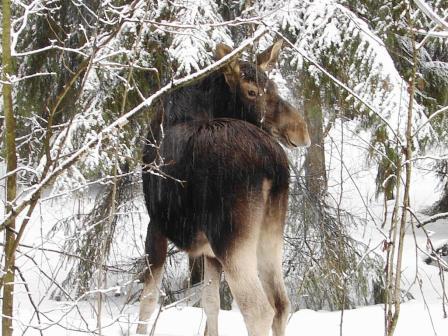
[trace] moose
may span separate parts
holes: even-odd
[[[202,302],[207,317],[205,336],[218,336],[219,286],[222,270],[240,309],[250,336],[267,336],[271,328],[274,336],[284,335],[290,305],[285,288],[282,272],[283,232],[288,199],[289,167],[287,157],[279,142],[288,147],[310,146],[310,139],[305,121],[296,109],[280,97],[275,84],[265,73],[276,64],[281,47],[280,41],[256,56],[256,63],[236,59],[222,69],[211,74],[195,84],[177,89],[166,98],[151,121],[146,143],[143,150],[143,187],[146,205],[150,218],[145,245],[148,267],[144,276],[144,286],[140,303],[138,334],[147,334],[147,322],[157,306],[168,240],[192,256],[204,255],[204,284]],[[220,59],[232,51],[230,47],[220,43],[215,50],[216,59]],[[155,175],[144,168],[156,162],[161,172]]]

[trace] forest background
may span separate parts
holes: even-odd
[[[285,236],[284,271],[294,311],[300,308],[338,310],[382,303],[385,308],[385,333],[393,335],[399,315],[400,303],[413,297],[411,287],[423,282],[418,270],[414,279],[402,280],[405,233],[420,231],[427,237],[425,247],[416,246],[420,256],[440,269],[438,280],[441,284],[439,297],[444,315],[447,300],[444,281],[446,242],[433,242],[427,225],[446,222],[448,207],[447,113],[448,109],[448,1],[323,0],[233,1],[205,0],[115,1],[3,0],[1,13],[2,57],[1,63],[0,176],[2,198],[1,245],[2,335],[12,335],[11,325],[19,333],[49,330],[54,327],[100,334],[105,327],[102,315],[115,309],[109,324],[122,323],[123,310],[137,301],[139,290],[137,281],[143,268],[144,238],[148,221],[142,202],[141,180],[141,152],[150,118],[159,99],[170,90],[195,81],[218,68],[212,56],[216,43],[226,43],[247,59],[280,38],[284,41],[279,66],[270,73],[284,97],[304,112],[313,141],[309,150],[288,151],[292,166],[290,208]],[[165,306],[180,303],[197,306],[201,287],[201,260],[188,260],[172,246],[163,289]],[[412,204],[414,176],[431,176],[434,186],[432,204]],[[93,326],[85,320],[86,310],[78,308],[88,302],[96,319]],[[222,289],[223,309],[230,309],[232,299],[225,284]],[[32,313],[21,316],[19,306],[24,298],[32,305]],[[43,308],[48,300],[66,303],[52,313]],[[68,315],[77,314],[77,325],[63,322]],[[159,166],[150,167],[157,175]]]

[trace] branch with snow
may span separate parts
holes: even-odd
[[[350,88],[330,73],[315,60],[308,55],[304,51],[300,49],[296,46],[287,38],[282,34],[277,31],[275,33],[283,38],[290,46],[292,48],[297,52],[304,58],[319,69],[322,73],[328,77],[336,84],[345,90],[351,95],[368,108],[372,112],[380,118],[389,129],[394,136],[397,141],[401,142],[400,138],[396,132],[396,129],[390,124],[388,120],[383,117],[381,113],[376,110],[370,103],[363,99],[356,93]]]
[[[448,22],[447,22],[440,17],[425,1],[421,0],[414,0],[415,3],[422,11],[424,13],[431,19],[436,23],[444,28],[444,30],[448,30]]]
[[[433,223],[439,220],[443,219],[448,218],[448,212],[444,212],[446,213],[440,213],[432,216],[424,220],[419,220],[418,224],[415,226],[418,228],[420,228],[428,224]]]
[[[419,127],[412,135],[412,137],[414,137],[419,133],[421,129],[429,123],[436,117],[446,112],[448,112],[448,106],[446,106],[442,108],[431,114],[431,116],[421,125]]]

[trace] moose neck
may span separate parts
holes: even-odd
[[[198,83],[194,85],[178,89],[166,99],[164,106],[167,126],[171,126],[183,122],[198,120],[208,120],[216,118],[230,118],[244,120],[259,126],[259,116],[257,116],[254,109],[244,105],[238,93],[239,87],[235,88],[235,90],[231,90],[227,83],[222,73],[215,73],[210,75]]]
[[[203,97],[211,103],[212,108],[209,113],[209,118],[229,118],[243,120],[251,123],[257,126],[261,126],[260,121],[262,116],[258,115],[255,106],[251,106],[244,104],[240,96],[241,94],[241,88],[238,84],[236,88],[231,89],[227,83],[223,74],[217,72],[216,74],[208,77],[201,83],[204,88],[208,88],[208,95]]]

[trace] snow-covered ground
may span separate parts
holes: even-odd
[[[48,233],[60,220],[81,211],[86,213],[95,200],[85,197],[80,204],[68,196],[43,202],[36,211],[22,243],[35,248],[21,247],[17,260],[18,265],[28,285],[29,293],[18,277],[15,295],[15,335],[39,335],[41,330],[43,335],[76,335],[97,333],[97,304],[94,293],[89,300],[73,301],[54,301],[49,298],[55,287],[52,281],[60,283],[72,265],[60,263],[59,255],[47,249],[60,250],[67,237],[62,231],[50,237]],[[443,318],[442,299],[442,285],[437,267],[431,266],[424,263],[427,240],[426,234],[420,228],[413,232],[410,225],[406,237],[403,271],[403,289],[408,290],[414,299],[403,303],[396,336],[423,335],[448,335],[448,319]],[[366,165],[365,152],[358,135],[351,136],[345,135],[343,160],[350,173],[342,171],[344,181],[342,207],[361,217],[368,218],[367,224],[352,233],[385,257],[380,245],[387,231],[380,229],[383,211],[381,200],[374,199],[374,169]],[[384,306],[376,305],[339,312],[315,311],[304,309],[292,314],[287,329],[287,335],[311,335],[378,336],[384,334]],[[134,292],[137,285],[118,288],[115,283],[109,283],[102,311],[101,323],[104,335],[126,335],[134,333],[139,308],[136,303],[126,304],[127,292]],[[157,320],[155,335],[175,336],[202,335],[205,327],[205,315],[202,309],[190,307],[181,304],[163,310]],[[143,254],[143,242],[148,219],[143,209],[132,219],[132,226],[121,226],[116,234],[117,240],[113,248],[115,258],[136,257]],[[440,194],[437,188],[437,179],[431,174],[415,169],[412,192],[412,203],[415,210],[423,210],[437,200]],[[222,336],[246,335],[242,316],[237,310],[220,312],[220,331]],[[448,240],[448,221],[439,221],[425,226],[435,244]],[[341,171],[336,152],[338,129],[331,132],[334,142],[328,146],[332,153],[330,187],[332,180],[339,182]],[[340,189],[338,182],[329,190],[336,196]],[[38,306],[40,323],[37,318],[33,305]],[[115,296],[119,290],[121,295]]]
[[[430,305],[428,309],[420,302],[410,302],[402,305],[401,316],[397,326],[396,335],[446,335],[448,328],[448,320],[441,317],[440,306]],[[291,336],[299,335],[328,336],[341,336],[341,312],[302,310],[292,315],[288,325],[286,335]],[[205,315],[202,309],[189,307],[180,309],[172,308],[162,313],[158,320],[154,335],[161,336],[194,336],[203,335],[205,326]],[[368,336],[384,335],[384,312],[383,307],[378,305],[345,311],[343,316],[342,335],[349,336],[363,335]],[[228,336],[247,335],[242,317],[237,311],[221,311],[219,322],[220,336]],[[119,328],[115,323],[113,328],[105,328],[104,333],[108,335],[121,335],[131,333],[134,326],[130,323],[122,322]],[[75,333],[59,328],[58,333],[62,332],[71,335]],[[136,306],[128,312],[134,315],[137,311]],[[56,329],[47,334],[57,335]],[[91,325],[95,326],[95,321],[91,319]],[[105,325],[109,321],[105,319]]]

